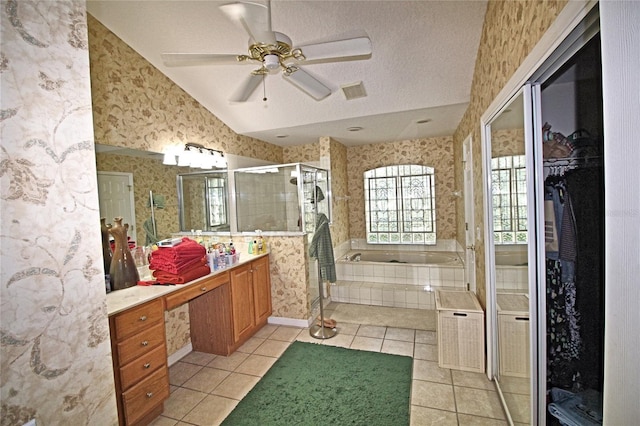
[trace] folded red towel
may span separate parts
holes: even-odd
[[[186,271],[202,264],[206,264],[206,258],[201,256],[197,256],[199,257],[194,257],[188,260],[171,262],[157,259],[151,260],[149,267],[150,270],[158,271],[162,271],[174,274],[180,274]]]
[[[186,237],[184,237],[181,243],[172,247],[161,247],[157,250],[153,251],[151,255],[152,259],[161,259],[165,261],[171,261],[188,259],[199,256],[203,258],[206,254],[205,248],[193,240]]]
[[[165,272],[161,271],[155,271],[153,274],[157,281],[163,283],[179,284],[183,284],[209,274],[210,270],[209,266],[205,264],[197,267],[178,275]]]

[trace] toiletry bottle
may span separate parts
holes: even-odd
[[[254,240],[252,244],[252,254],[257,254],[258,244],[257,245],[257,240]]]
[[[236,253],[236,250],[234,246],[232,240],[229,244],[229,251],[231,255],[232,253],[232,255]]]
[[[248,252],[249,254],[253,254],[253,241],[250,240],[248,246]]]

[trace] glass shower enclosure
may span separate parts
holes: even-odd
[[[274,165],[233,170],[233,181],[237,227],[237,232],[253,232],[259,229],[264,232],[302,232],[306,234],[307,243],[310,243],[316,228],[316,219],[318,214],[323,213],[331,220],[331,205],[330,176],[327,170],[301,163]],[[311,309],[318,305],[320,294],[318,278],[317,262],[310,260],[306,252],[308,263],[308,292]]]

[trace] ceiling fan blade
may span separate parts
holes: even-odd
[[[301,50],[306,59],[305,62],[327,62],[339,60],[347,60],[364,59],[364,57],[371,55],[372,51],[371,40],[365,36],[357,37],[301,46],[297,46]]]
[[[242,84],[233,94],[229,99],[232,102],[245,102],[249,97],[256,89],[261,82],[264,76],[260,75],[251,74],[245,80]]]
[[[230,54],[217,54],[195,53],[163,53],[161,54],[163,62],[167,66],[189,66],[213,64],[230,64],[247,63],[238,61],[238,55]]]
[[[264,5],[256,3],[245,2],[243,3],[232,3],[220,6],[220,8],[227,16],[231,20],[239,24],[249,35],[252,42],[260,42],[266,44],[275,44],[276,40],[275,35],[270,26],[270,9]]]
[[[318,80],[300,68],[298,68],[289,74],[287,73],[283,73],[283,77],[288,81],[312,97],[316,100],[322,100],[331,94],[331,89],[326,86]]]

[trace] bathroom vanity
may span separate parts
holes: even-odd
[[[185,303],[189,304],[191,341],[194,350],[227,356],[233,352],[267,323],[267,319],[271,314],[271,289],[268,254],[258,255],[246,255],[237,265],[214,272],[184,285],[137,286],[109,293],[107,299],[117,404],[120,425],[146,425],[163,412],[164,401],[169,397],[169,380],[165,331],[164,312]]]

